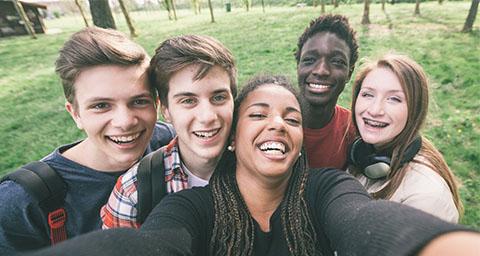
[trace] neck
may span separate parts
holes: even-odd
[[[305,117],[305,127],[313,129],[319,129],[325,127],[331,120],[335,112],[335,108],[336,104],[337,103],[323,106],[315,106],[308,103],[304,104],[304,112],[303,116]]]
[[[218,162],[219,158],[220,157],[209,159],[203,159],[196,157],[183,157],[180,151],[180,156],[182,161],[191,173],[200,178],[205,180],[209,180]]]
[[[265,182],[260,179],[250,179],[240,174],[245,172],[239,172],[237,168],[237,181],[240,192],[247,206],[250,213],[259,225],[262,231],[266,232],[270,231],[270,219],[271,217],[282,201],[287,188],[289,179],[283,179],[276,182],[272,180]]]
[[[62,156],[70,160],[82,165],[100,172],[118,172],[127,170],[137,162],[127,163],[120,163],[117,161],[109,161],[109,157],[103,157],[102,153],[98,151],[95,147],[91,145],[89,140],[87,138],[78,144],[62,153]]]

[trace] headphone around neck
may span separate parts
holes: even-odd
[[[361,169],[362,173],[367,177],[371,179],[378,179],[386,177],[390,174],[391,154],[390,152],[377,152],[372,144],[365,143],[361,138],[357,138],[351,145],[348,155],[348,162]],[[422,144],[421,136],[417,136],[405,151],[400,163],[402,165],[412,160],[419,151]]]

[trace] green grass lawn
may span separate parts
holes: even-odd
[[[361,58],[378,55],[392,49],[409,55],[421,64],[429,75],[431,83],[431,103],[428,121],[423,132],[441,151],[461,182],[461,193],[466,210],[462,223],[480,228],[480,35],[478,17],[472,34],[459,33],[462,27],[470,6],[470,2],[446,2],[440,5],[436,2],[421,3],[421,16],[413,17],[414,4],[387,5],[385,14],[376,3],[371,6],[371,20],[373,24],[367,27],[360,25],[363,5],[343,5],[336,9],[327,5],[327,12],[347,15],[358,32]],[[27,162],[41,158],[59,145],[80,139],[84,136],[76,127],[64,109],[64,99],[60,83],[54,72],[54,62],[61,46],[71,33],[82,28],[83,22],[79,17],[65,17],[58,20],[47,21],[47,28],[58,33],[38,36],[38,40],[32,40],[27,36],[0,39],[0,173],[6,173]],[[136,40],[151,53],[161,41],[172,35],[194,33],[211,35],[219,39],[233,51],[238,63],[240,84],[252,75],[260,72],[281,73],[288,75],[295,81],[295,61],[293,55],[298,37],[309,21],[320,14],[320,8],[268,7],[263,14],[260,6],[254,6],[253,10],[246,12],[242,9],[233,9],[230,14],[221,9],[215,9],[216,23],[211,25],[208,11],[204,9],[201,15],[195,16],[190,10],[178,11],[179,20],[175,22],[167,19],[166,12],[145,12],[131,13],[140,35]],[[349,107],[351,86],[347,86],[339,101],[341,105]],[[129,33],[122,17],[117,13],[116,19],[119,30]]]

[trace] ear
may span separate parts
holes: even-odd
[[[165,121],[171,123],[171,115],[170,115],[168,107],[163,104],[160,104],[160,110],[163,117]]]
[[[67,101],[65,104],[65,107],[67,111],[71,116],[74,121],[79,129],[83,129],[83,128],[82,124],[81,119],[77,111],[73,105],[73,104]]]
[[[155,107],[158,112],[159,106],[161,106],[161,103],[159,97],[156,97],[155,102]]]

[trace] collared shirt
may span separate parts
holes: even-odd
[[[138,184],[137,175],[138,167],[139,163],[137,163],[118,179],[106,205],[101,208],[100,215],[103,223],[102,228],[105,229],[120,227],[131,227],[136,228],[140,227],[141,223],[137,222],[137,209],[138,197],[137,188]],[[183,169],[178,148],[177,138],[174,138],[169,144],[159,149],[163,151],[163,160],[165,172],[165,178],[167,193],[174,193],[182,190],[188,188],[188,175]]]

